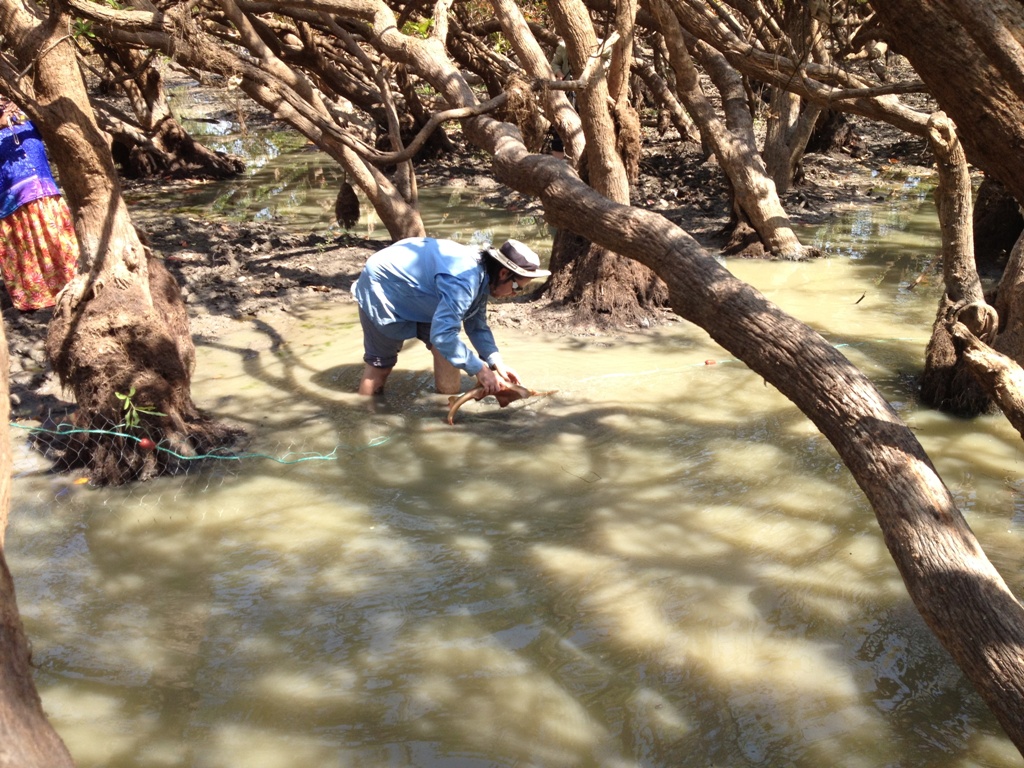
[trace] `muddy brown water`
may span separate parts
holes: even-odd
[[[184,476],[124,489],[97,489],[48,474],[17,432],[13,510],[7,543],[46,710],[82,767],[505,766],[1019,766],[1019,755],[911,606],[866,501],[828,443],[791,404],[692,325],[681,322],[638,336],[552,338],[504,327],[496,332],[507,359],[529,386],[559,392],[500,409],[491,401],[467,404],[449,427],[446,398],[431,392],[428,353],[420,346],[405,350],[383,401],[370,403],[352,394],[360,366],[361,336],[351,307],[321,302],[288,316],[261,316],[198,348],[195,399],[214,413],[244,423],[254,436],[249,459],[208,461]],[[1000,416],[958,422],[917,406],[913,387],[936,304],[935,278],[909,286],[931,266],[938,247],[933,212],[910,184],[903,195],[817,230],[812,236],[831,256],[809,264],[728,263],[729,269],[821,332],[876,382],[923,442],[992,560],[1018,594],[1021,590],[1021,440]],[[490,225],[500,237],[517,224],[499,216]]]

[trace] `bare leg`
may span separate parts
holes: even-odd
[[[384,385],[393,368],[377,368],[366,364],[358,389],[358,394],[367,396],[383,394],[384,389]]]
[[[446,359],[440,354],[436,348],[431,349],[434,360],[434,366],[435,386],[438,393],[443,394],[458,394],[461,390],[461,370],[455,367]]]

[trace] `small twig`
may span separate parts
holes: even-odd
[[[575,473],[560,465],[560,468],[565,472],[589,484],[596,482],[596,480],[589,480],[582,476]],[[591,470],[592,475],[596,476],[597,480],[604,479],[599,474]]]

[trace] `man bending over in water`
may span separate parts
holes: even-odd
[[[541,268],[538,255],[520,241],[508,240],[498,249],[481,249],[444,239],[410,238],[396,242],[371,256],[353,288],[364,334],[365,366],[358,390],[361,395],[382,394],[387,379],[395,365],[405,339],[420,338],[433,353],[436,391],[448,395],[460,392],[461,370],[476,378],[487,394],[494,394],[519,379],[504,365],[485,315],[488,297],[503,298],[517,295],[532,279],[552,274]],[[460,339],[463,326],[476,354]]]

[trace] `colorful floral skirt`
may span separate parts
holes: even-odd
[[[51,196],[38,199],[19,208],[0,222],[0,272],[14,306],[22,311],[46,308],[54,305],[56,294],[75,276],[79,251],[71,216],[66,204],[61,196]]]

